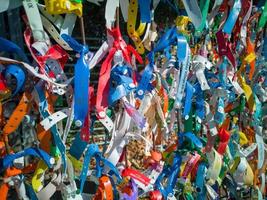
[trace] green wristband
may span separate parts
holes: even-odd
[[[266,23],[267,19],[267,1],[265,1],[265,4],[263,9],[262,12],[259,22],[257,29],[258,30],[264,27]]]
[[[60,155],[60,151],[59,150],[56,146],[52,145],[50,145],[50,152],[53,157],[58,157]]]
[[[169,100],[168,104],[169,102],[168,107],[168,111],[171,111],[173,108],[175,100],[171,98],[169,98]]]
[[[184,125],[184,131],[187,132],[193,132],[193,123],[192,108],[189,114],[189,118],[187,120],[186,119],[184,123],[185,127]]]
[[[201,33],[203,30],[206,24],[206,20],[208,12],[210,1],[211,0],[201,0],[200,3],[200,8],[202,12],[202,18],[201,25],[197,28],[196,32]]]
[[[192,194],[190,193],[185,193],[184,196],[186,200],[194,200],[194,198]]]

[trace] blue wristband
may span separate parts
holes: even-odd
[[[235,2],[231,10],[226,22],[225,23],[222,31],[227,34],[231,35],[232,31],[237,19],[241,9],[241,0],[235,0]]]
[[[87,145],[87,143],[85,141],[81,140],[80,135],[80,133],[77,133],[73,142],[70,148],[69,152],[71,156],[72,156],[78,160],[80,159]]]
[[[26,55],[19,46],[18,46],[14,43],[1,37],[0,38],[0,51],[2,51],[12,53],[16,53],[24,62],[29,63],[29,61]]]
[[[22,88],[25,82],[25,75],[24,71],[17,65],[12,64],[8,65],[5,71],[5,72],[4,76],[6,77],[10,75],[14,76],[16,78],[17,84],[16,88],[14,92],[12,92],[12,96],[15,96]]]
[[[188,140],[194,144],[197,148],[201,149],[203,148],[203,144],[199,138],[194,134],[190,132],[185,132],[187,133],[176,133],[178,134],[179,146],[180,147],[182,146],[184,141],[187,140]]]
[[[204,95],[201,89],[200,90],[196,89],[198,87],[195,87],[196,101],[196,116],[203,120],[205,116],[204,98]]]
[[[187,81],[186,84],[186,93],[185,91],[186,96],[185,97],[184,110],[183,114],[186,119],[188,119],[189,118],[189,114],[191,110],[192,100],[192,99],[194,92],[195,89],[194,88],[190,83],[190,82]]]
[[[48,111],[48,102],[47,102],[42,86],[43,88],[43,83],[41,80],[35,87],[35,91],[37,92],[39,100],[39,111],[43,119],[44,119],[50,116],[50,114]],[[66,162],[67,164],[66,157],[66,148],[64,144],[61,139],[60,135],[57,128],[57,125],[53,125],[50,129],[51,133],[52,133],[55,144],[58,148],[62,157],[63,169],[65,172],[66,168]]]
[[[176,96],[175,105],[179,108],[181,107],[182,97],[183,99],[183,94],[185,89],[187,78],[189,71],[190,57],[191,57],[190,53],[190,49],[185,37],[183,36],[178,35],[177,38],[177,55],[179,66],[183,68],[181,69],[180,70],[180,78],[178,86],[178,88]]]
[[[205,199],[206,195],[205,178],[204,179],[205,175],[207,169],[206,164],[202,162],[198,166],[197,174],[195,183],[196,187],[197,196],[197,200],[200,200]]]
[[[88,93],[89,87],[90,72],[89,67],[86,60],[86,55],[89,51],[88,46],[84,46],[80,44],[74,39],[68,35],[66,34],[62,34],[61,36],[69,45],[73,50],[80,54],[80,56],[75,65],[74,74],[74,116],[75,124],[78,126],[82,126],[83,123],[88,112],[88,101],[89,97]]]
[[[154,52],[152,52],[148,55],[149,63],[146,67],[142,75],[142,77],[138,85],[136,95],[138,98],[142,100],[148,87],[150,81],[152,77],[152,74],[154,70]]]
[[[141,16],[140,17],[142,23],[150,23],[151,21],[151,17],[150,10],[151,0],[138,0],[139,7]]]
[[[81,181],[80,189],[80,193],[82,193],[85,182],[87,175],[88,170],[91,158],[93,157],[95,153],[99,151],[98,146],[94,144],[90,144],[85,154],[84,159],[83,166],[80,176],[80,183]]]
[[[120,99],[124,96],[126,96],[131,92],[135,90],[135,86],[133,82],[132,75],[132,70],[127,66],[123,66],[125,65],[121,66],[116,66],[111,70],[110,81],[109,103],[109,105],[113,105],[116,101]]]
[[[28,148],[20,152],[13,154],[9,154],[5,156],[6,157],[0,159],[1,163],[0,165],[2,170],[3,170],[13,165],[13,161],[18,158],[30,155],[33,156],[41,158],[46,164],[49,168],[52,168],[53,164],[53,158],[44,151],[38,148]]]
[[[226,86],[227,76],[227,64],[228,62],[226,56],[225,58],[224,56],[223,61],[219,67],[219,79],[221,83],[224,87]]]
[[[30,185],[26,183],[25,184],[25,185],[27,196],[29,196],[31,200],[38,200],[38,199],[31,185]]]
[[[153,50],[155,52],[161,51],[168,47],[173,43],[176,42],[177,38],[176,40],[176,27],[171,27],[173,28],[168,29],[166,32],[160,39],[155,46]]]
[[[180,171],[180,167],[182,160],[181,156],[177,154],[175,154],[173,161],[172,166],[170,166],[166,164],[165,165],[162,172],[161,172],[156,181],[155,184],[156,189],[159,190],[164,197],[164,199],[167,199],[167,196],[171,193],[173,193],[173,190],[177,181],[178,176]],[[168,180],[167,181],[167,186],[164,188],[161,182],[162,181],[165,176]]]

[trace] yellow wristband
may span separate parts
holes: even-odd
[[[254,178],[254,174],[251,167],[247,161],[247,167],[243,177],[243,180],[245,185],[253,185]]]
[[[48,166],[43,162],[45,161],[41,160],[38,162],[37,169],[36,168],[35,172],[32,178],[32,185],[33,189],[35,192],[39,192],[43,187],[43,181],[44,175],[46,171],[48,168]]]
[[[255,105],[254,96],[253,98],[252,90],[250,86],[246,84],[245,79],[242,77],[240,76],[242,75],[238,75],[239,80],[241,84],[241,86],[244,91],[248,104],[250,112],[256,111],[255,110],[256,106]]]
[[[253,52],[249,54],[245,57],[244,61],[245,60],[247,63],[251,63],[251,62],[256,59],[256,56],[254,52]]]
[[[177,27],[180,32],[187,35],[189,34],[188,30],[186,30],[186,28],[189,22],[191,22],[190,18],[186,16],[178,16],[175,21]]]
[[[207,171],[207,178],[211,179],[208,181],[210,182],[215,182],[218,178],[221,170],[222,164],[222,158],[220,154],[213,148],[211,152],[207,153],[208,157],[208,161],[210,165]]]
[[[130,0],[129,8],[128,13],[127,31],[130,37],[134,42],[136,49],[139,54],[144,54],[145,51],[144,46],[141,41],[140,36],[144,33],[146,25],[145,23],[140,23],[139,27],[136,32],[136,29],[135,31],[136,22],[138,7],[138,0]]]
[[[82,166],[83,166],[82,162],[74,158],[73,156],[69,155],[68,156],[68,157],[72,163],[75,170],[81,171],[82,170]]]
[[[248,144],[248,140],[245,134],[246,133],[244,133],[240,131],[239,132],[239,144],[242,146],[246,144]]]
[[[47,8],[48,13],[53,14],[60,14],[73,13],[80,17],[82,16],[82,3],[77,3],[67,0],[45,0],[46,10]]]

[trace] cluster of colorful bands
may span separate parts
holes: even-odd
[[[16,44],[0,36],[0,172],[0,199],[4,200],[13,198],[25,200],[46,200],[59,198],[65,200],[136,200],[140,199],[161,200],[221,200],[266,199],[267,161],[267,30],[267,1],[235,0],[87,0],[99,6],[105,6],[106,40],[96,52],[89,51],[90,44],[86,45],[83,15],[83,0],[0,0],[0,13],[20,7],[22,12],[21,20],[25,26],[24,39],[28,54]],[[159,6],[169,7],[178,16],[171,26],[166,24],[164,31],[159,33],[155,17],[167,17],[155,15]],[[107,137],[101,145],[95,141],[96,123],[101,123],[105,129]],[[71,36],[76,24],[80,24],[82,44]],[[68,76],[64,67],[74,59],[75,63],[73,77]],[[90,72],[94,67],[99,73],[98,83],[90,82]],[[67,106],[57,110],[58,101],[64,101]],[[15,148],[14,137],[20,144],[20,148]],[[76,130],[74,138],[70,133],[73,126]],[[76,58],[70,57],[70,53],[76,53]],[[124,40],[127,33],[130,43]],[[96,188],[89,186],[94,181]]]

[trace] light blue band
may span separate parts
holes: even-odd
[[[176,100],[175,103],[176,107],[180,108],[181,106],[183,95],[185,89],[187,78],[189,72],[190,56],[191,58],[190,52],[189,45],[188,45],[185,37],[180,35],[178,36],[177,37],[177,54],[178,62],[181,68],[180,71],[180,76],[178,88],[176,96]]]
[[[220,125],[224,122],[225,117],[224,106],[224,99],[223,97],[219,97],[217,105],[217,109],[214,117],[217,124]]]
[[[203,162],[199,164],[198,167],[196,179],[196,183],[195,181],[197,195],[195,196],[197,196],[197,200],[200,200],[205,199],[206,195],[206,188],[204,184],[205,184],[205,175],[207,168],[205,164],[205,162],[204,164]]]
[[[229,36],[232,32],[233,28],[235,24],[241,9],[241,1],[239,0],[235,0],[235,2],[231,10],[226,22],[225,23],[222,31],[225,33],[229,34]]]

